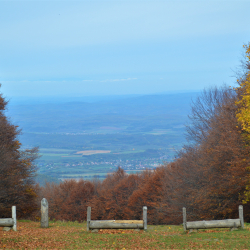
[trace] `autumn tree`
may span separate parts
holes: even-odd
[[[93,218],[98,219],[124,219],[124,214],[123,210],[124,210],[126,206],[128,193],[131,188],[131,183],[133,187],[137,180],[132,181],[128,180],[130,179],[123,169],[119,166],[116,171],[110,174],[104,179],[102,183],[99,187],[96,194],[93,198],[91,202],[92,211]]]
[[[238,108],[236,114],[237,119],[239,123],[239,126],[241,130],[241,134],[243,139],[245,143],[245,147],[248,148],[250,147],[250,42],[248,45],[244,45],[245,52],[244,59],[242,62],[242,66],[243,70],[242,74],[238,77],[237,82],[239,83],[239,87],[235,89],[238,95],[237,97],[236,104]],[[245,204],[249,203],[250,199],[250,176],[248,176],[248,182],[246,186],[246,190],[244,194],[243,203]],[[250,170],[250,164],[248,161],[249,165],[248,166],[248,170]]]
[[[195,218],[213,219],[228,218],[237,216],[237,207],[242,201],[242,196],[245,190],[248,172],[248,167],[250,160],[250,152],[242,139],[241,132],[236,115],[237,107],[236,103],[237,97],[236,91],[228,87],[223,87],[219,89],[215,88],[203,92],[201,96],[193,103],[190,118],[190,124],[187,129],[189,142],[180,153],[175,162],[178,166],[178,175],[182,175],[180,183],[177,183],[180,192],[176,194],[175,200],[182,200],[189,212],[190,217]],[[186,196],[181,195],[182,191]]]
[[[35,202],[36,194],[36,188],[34,185],[34,177],[36,170],[36,166],[34,165],[34,161],[37,156],[37,147],[30,150],[21,150],[21,144],[18,140],[18,135],[21,133],[17,126],[15,126],[6,118],[5,113],[7,102],[1,94],[0,97],[0,211],[1,217],[9,217],[11,212],[11,206],[16,205],[17,207],[17,215],[20,217],[28,217],[36,208]]]
[[[45,187],[42,187],[40,191],[40,196],[39,201],[45,196],[49,203],[50,219],[72,221],[77,221],[81,222],[86,220],[87,208],[91,199],[93,198],[94,192],[94,185],[91,181],[79,180],[79,181],[71,179],[72,180],[66,180],[60,184],[50,183],[46,183]]]
[[[163,224],[166,218],[165,209],[166,202],[163,202],[166,194],[164,191],[164,182],[161,181],[166,178],[164,178],[164,169],[159,167],[155,170],[142,181],[141,181],[140,185],[137,190],[132,193],[128,200],[128,209],[130,216],[134,219],[141,219],[142,209],[143,206],[147,206],[148,219],[148,223],[153,224]],[[140,174],[141,178],[143,174]]]
[[[237,115],[236,114],[239,124],[240,122],[242,132],[243,132],[247,141],[250,141],[250,89],[250,42],[248,45],[244,45],[245,51],[245,59],[243,63],[243,67],[245,70],[242,76],[241,75],[237,81],[240,86],[236,89],[238,94],[238,98],[236,102],[237,106],[238,106]]]

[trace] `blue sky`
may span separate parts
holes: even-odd
[[[146,94],[200,90],[211,86],[224,84],[233,85],[235,81],[234,72],[240,64],[241,56],[243,52],[242,45],[250,41],[250,1],[213,1],[209,0],[191,1],[124,0],[108,1],[35,1],[0,1],[0,81],[2,85],[1,92],[8,97],[20,97],[112,95],[137,94]]]

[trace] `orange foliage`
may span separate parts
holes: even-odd
[[[37,209],[35,199],[36,201],[36,196],[37,188],[34,184],[34,176],[36,168],[33,162],[37,155],[37,148],[23,151],[20,149],[21,143],[16,139],[20,132],[17,127],[11,124],[6,117],[4,113],[7,103],[0,93],[0,210],[1,218],[6,217],[10,217],[11,213],[11,206],[16,205],[17,207],[17,216],[25,218],[30,217],[31,213]]]
[[[57,185],[53,183],[47,183],[45,187],[41,189],[41,193],[39,198],[44,197],[48,200],[49,206],[49,215],[50,219],[62,220],[73,221],[84,221],[86,218],[87,204],[91,199],[94,193],[94,186],[92,182],[82,180],[78,181],[74,180],[68,180]]]

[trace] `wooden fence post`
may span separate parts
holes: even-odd
[[[87,231],[89,231],[89,227],[91,219],[91,207],[87,207]]]
[[[16,231],[17,231],[17,227],[16,212],[16,206],[12,206],[12,212],[13,226],[13,230]]]
[[[48,200],[47,202],[46,198],[43,198],[41,202],[41,227],[44,228],[48,228],[49,226],[48,208]]]
[[[144,230],[147,230],[147,206],[143,206],[143,226]]]
[[[187,230],[186,226],[187,224],[186,213],[186,209],[187,208],[183,207],[183,227],[185,232]]]
[[[244,229],[244,221],[243,210],[243,206],[241,205],[239,205],[239,217],[241,224],[241,228]]]

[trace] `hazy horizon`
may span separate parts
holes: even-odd
[[[81,102],[92,103],[106,101],[111,101],[124,99],[128,99],[147,96],[152,96],[173,95],[199,93],[200,91],[196,90],[198,91],[172,91],[159,93],[143,94],[136,94],[114,95],[99,95],[77,96],[42,96],[38,97],[26,96],[19,96],[9,97],[3,94],[3,96],[8,102],[8,106],[38,104],[60,103],[77,102]]]

